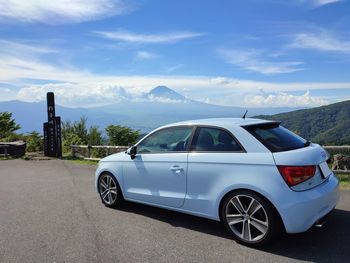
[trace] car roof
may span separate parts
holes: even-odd
[[[184,125],[195,125],[214,126],[225,127],[240,126],[253,125],[262,123],[266,123],[275,122],[273,121],[265,120],[253,118],[210,118],[206,119],[201,119],[184,121],[170,124],[160,127],[161,128]]]

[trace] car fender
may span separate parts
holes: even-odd
[[[261,188],[258,187],[254,185],[248,184],[237,184],[226,187],[221,193],[220,193],[216,201],[216,205],[215,206],[217,209],[217,216],[220,220],[220,209],[221,201],[222,203],[224,197],[229,193],[236,190],[247,190],[255,192],[259,194],[268,200],[275,208],[278,212],[278,208],[276,206],[274,201],[269,193]]]
[[[101,174],[105,172],[107,172],[111,174],[117,181],[123,193],[123,188],[124,184],[123,179],[123,175],[122,162],[102,162],[104,163],[100,163],[99,166],[96,171],[95,178],[95,188],[98,193],[98,180]]]

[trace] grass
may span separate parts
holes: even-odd
[[[76,158],[69,156],[63,156],[62,158],[63,160],[67,160],[73,163],[84,165],[97,166],[98,162],[98,161],[91,160],[87,160],[80,158]]]
[[[340,182],[340,189],[345,190],[350,190],[350,174],[338,174],[337,177],[339,178]]]
[[[9,157],[6,157],[2,156],[1,155],[0,160],[10,160],[13,158]]]
[[[70,159],[69,161],[77,164],[88,165],[97,166],[98,162],[98,161],[89,160],[79,159]]]

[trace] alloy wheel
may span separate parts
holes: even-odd
[[[118,192],[117,187],[117,185],[114,179],[111,175],[107,174],[103,176],[102,176],[99,181],[99,190],[101,197],[106,204],[111,205],[116,201]]]
[[[247,195],[234,195],[229,201],[226,206],[226,212],[225,214],[228,225],[235,235],[241,239],[249,243],[253,243],[261,241],[267,234],[269,229],[269,223],[267,214],[264,208],[260,202],[251,196]]]

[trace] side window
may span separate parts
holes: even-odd
[[[140,143],[137,147],[137,153],[152,153],[175,152],[179,152],[186,151],[187,146],[191,136],[193,129],[192,127],[176,127],[172,128],[168,128],[157,132],[151,135]]]
[[[191,146],[191,151],[213,151],[222,152],[228,151],[233,152],[242,151],[242,149],[235,139],[227,131],[216,128],[212,128],[202,127],[197,129],[194,138],[193,142]]]

